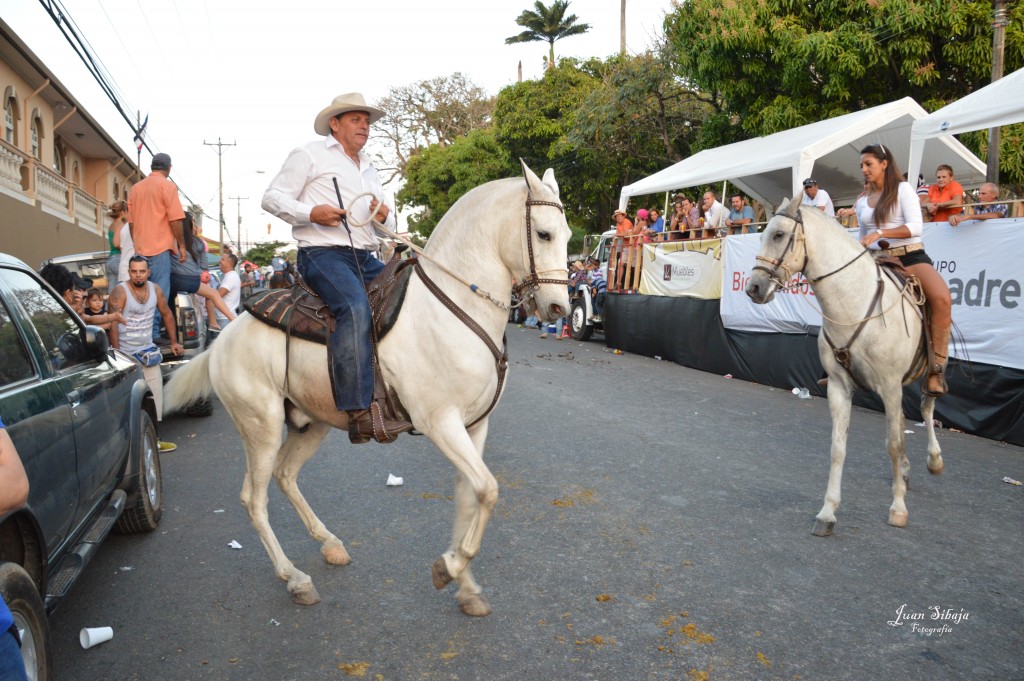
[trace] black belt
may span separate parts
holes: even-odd
[[[316,246],[304,247],[298,250],[307,250],[311,248],[328,249],[342,251],[350,251],[358,253],[374,253],[375,251],[367,249],[356,249],[350,246],[334,245],[325,245],[321,246]]]
[[[20,648],[22,644],[17,626],[15,623],[12,623],[7,631],[10,633],[18,644],[19,648]]]

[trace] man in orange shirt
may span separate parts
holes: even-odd
[[[927,215],[930,222],[948,222],[950,216],[962,213],[963,202],[962,198],[964,191],[962,186],[953,179],[953,169],[948,165],[939,165],[936,172],[936,183],[929,188],[927,201],[922,204],[922,209]]]
[[[131,224],[135,253],[144,256],[149,264],[150,280],[163,291],[170,291],[171,257],[177,257],[181,263],[187,258],[184,247],[183,228],[184,212],[179,200],[177,187],[169,179],[171,159],[167,153],[158,153],[153,156],[150,175],[132,187],[128,200],[129,220]],[[154,315],[154,340],[160,337],[160,315]]]
[[[617,210],[612,214],[615,221],[616,236],[618,240],[616,247],[617,255],[617,271],[615,279],[617,288],[622,288],[626,268],[626,264],[632,252],[632,241],[631,237],[634,231],[634,226],[623,210]]]

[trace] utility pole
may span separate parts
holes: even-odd
[[[223,147],[230,146],[236,146],[236,143],[222,143],[219,136],[217,143],[207,143],[204,141],[204,145],[217,147],[218,161],[219,191],[219,240],[222,256],[224,253],[224,231],[225,226],[224,213],[222,163]]]
[[[1005,30],[1008,20],[1005,0],[994,0],[993,29],[993,52],[991,81],[995,82],[1003,76],[1003,59],[1005,40]],[[999,177],[1000,126],[994,126],[989,129],[986,180],[998,185]]]
[[[627,0],[621,0],[620,22],[621,26],[620,31],[620,55],[625,56],[626,52],[626,6]]]
[[[246,197],[239,197],[229,197],[229,200],[236,200],[237,224],[236,233],[239,250],[239,258],[241,259],[243,255],[243,251],[244,247],[241,236],[241,222],[242,222],[240,210],[240,201],[249,199]]]

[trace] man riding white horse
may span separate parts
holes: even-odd
[[[314,118],[314,131],[326,138],[302,145],[292,151],[264,194],[262,208],[293,225],[292,236],[299,242],[298,271],[307,284],[324,300],[335,317],[336,327],[330,335],[328,355],[332,388],[337,409],[348,413],[350,442],[362,443],[374,437],[373,419],[375,415],[390,438],[413,427],[408,422],[385,420],[376,406],[371,411],[374,377],[370,332],[371,312],[365,287],[384,267],[376,256],[377,240],[369,221],[371,217],[392,230],[397,225],[392,208],[379,199],[359,195],[366,193],[382,198],[383,190],[375,167],[362,149],[368,140],[369,126],[384,115],[381,110],[368,106],[359,92],[340,95]],[[349,226],[346,215],[365,227]]]

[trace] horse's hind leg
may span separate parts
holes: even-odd
[[[297,569],[285,555],[269,523],[268,512],[268,489],[281,441],[281,425],[284,420],[283,406],[272,408],[258,418],[253,414],[239,415],[225,402],[242,435],[246,453],[246,473],[241,494],[241,502],[248,512],[250,520],[271,560],[278,578],[287,582],[289,592],[296,603],[310,605],[317,603],[320,599],[309,576]]]
[[[845,381],[833,380],[828,387],[828,400],[832,421],[832,440],[830,456],[831,461],[829,477],[823,506],[817,515],[812,534],[823,537],[831,535],[836,522],[835,514],[841,502],[841,484],[851,410],[852,393]]]
[[[331,533],[313,511],[297,486],[297,477],[303,465],[315,454],[331,427],[320,422],[310,423],[302,432],[289,426],[287,439],[278,454],[274,470],[274,477],[279,487],[289,500],[304,523],[311,537],[321,543],[321,552],[326,562],[337,565],[347,565],[352,561],[341,540]]]
[[[889,513],[888,524],[897,527],[905,527],[908,520],[908,514],[905,502],[905,497],[909,475],[909,462],[905,453],[904,420],[902,409],[902,389],[898,384],[884,387],[879,393],[884,403],[887,426],[886,444],[892,465],[893,483],[893,500]]]
[[[927,447],[928,459],[927,467],[930,473],[934,475],[938,475],[942,473],[944,469],[944,463],[941,454],[941,449],[935,434],[934,415],[935,396],[922,395],[921,409],[928,437],[928,443]]]
[[[466,615],[479,616],[490,614],[491,609],[472,573],[469,565],[479,551],[485,529],[498,497],[497,481],[483,462],[482,454],[487,432],[486,419],[473,427],[471,434],[456,420],[449,419],[448,428],[440,428],[428,434],[456,467],[456,513],[450,548],[433,565],[433,580],[436,588],[441,588],[454,578],[459,587],[456,597],[462,610]]]

